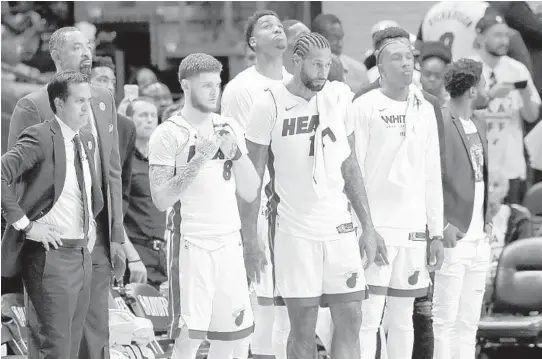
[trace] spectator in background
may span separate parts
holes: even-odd
[[[331,46],[331,50],[333,54],[339,57],[344,68],[346,84],[350,86],[351,90],[355,93],[358,93],[364,86],[369,84],[369,80],[367,74],[367,70],[364,64],[342,53],[343,49],[343,44],[344,32],[341,22],[338,17],[332,14],[320,14],[312,21],[312,31],[319,33],[325,37],[329,42]]]
[[[127,214],[130,198],[130,188],[132,173],[132,157],[135,148],[136,134],[136,128],[132,121],[123,115],[117,114],[117,121],[119,144],[119,153],[121,169],[122,192],[123,202],[123,214]],[[93,61],[90,80],[93,85],[104,87],[108,89],[114,97],[116,84],[115,67],[111,58],[107,57],[96,57]],[[143,283],[146,282],[146,269],[140,262],[138,253],[128,238],[126,238],[123,247],[127,262],[127,268],[130,274],[129,282]]]
[[[483,71],[490,100],[488,108],[478,113],[486,121],[488,129],[489,153],[491,165],[503,168],[505,174],[510,181],[510,189],[507,199],[507,203],[521,203],[526,190],[526,182],[527,168],[524,150],[523,120],[533,123],[538,117],[541,100],[534,86],[530,73],[525,65],[507,55],[509,44],[509,29],[501,15],[489,11],[476,25],[477,34],[477,41],[481,47],[474,58],[483,63]],[[514,83],[523,81],[522,88],[516,89]]]
[[[129,196],[129,205],[125,215],[124,222],[127,234],[139,254],[140,259],[135,262],[145,264],[147,272],[147,283],[159,289],[160,285],[167,280],[165,242],[166,212],[158,210],[153,203],[150,190],[148,152],[150,135],[158,125],[158,109],[152,98],[140,97],[128,105],[126,113],[135,125],[136,131],[135,149],[132,155],[132,174]],[[128,265],[133,264],[129,259]]]
[[[158,108],[159,124],[162,120],[162,115],[165,109],[173,104],[173,98],[171,93],[168,87],[164,84],[159,82],[155,82],[145,87],[140,86],[141,92],[141,96],[149,97],[153,99]]]
[[[282,22],[287,39],[288,43],[287,48],[282,54],[283,58],[283,65],[288,73],[293,74],[294,66],[292,59],[293,53],[293,47],[295,43],[299,36],[305,33],[310,33],[309,28],[304,24],[297,20],[294,19],[290,20],[286,20]]]
[[[159,82],[158,81],[158,79],[156,75],[151,69],[145,67],[138,70],[136,71],[134,76],[130,79],[129,83],[133,84],[137,84],[139,87],[141,89],[153,83]]]
[[[338,57],[337,56],[333,56],[332,58],[332,62],[328,76],[328,81],[336,81],[345,82],[345,71],[342,63]]]
[[[421,76],[420,80],[423,90],[424,90],[437,98],[441,107],[449,100],[449,95],[445,88],[444,77],[447,66],[451,61],[451,51],[447,46],[440,42],[427,42],[423,44],[420,56],[421,72]]]

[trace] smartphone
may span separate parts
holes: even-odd
[[[517,89],[525,89],[527,86],[528,82],[529,81],[526,80],[522,81],[514,82],[514,87]]]
[[[124,85],[124,90],[125,98],[126,98],[131,101],[134,100],[139,97],[139,89],[138,85]]]

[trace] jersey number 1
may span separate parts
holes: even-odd
[[[223,178],[228,182],[231,178],[231,171],[233,164],[231,160],[227,160],[224,162],[223,171]],[[189,161],[194,157],[195,153],[195,145],[191,145],[189,149],[188,157],[187,162],[191,162]]]

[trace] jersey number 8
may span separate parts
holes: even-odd
[[[227,160],[224,162],[223,169],[223,178],[228,182],[231,178],[231,170],[233,165],[232,160]],[[190,145],[187,161],[188,163],[194,157],[195,153],[195,147],[193,144],[191,147]]]

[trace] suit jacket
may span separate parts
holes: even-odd
[[[104,195],[104,208],[107,212],[108,219],[107,240],[120,243],[124,242],[121,172],[119,153],[116,107],[112,94],[107,89],[91,84],[92,97],[91,106],[96,123],[101,160],[102,178],[102,188]],[[8,150],[11,149],[23,131],[29,127],[46,121],[54,117],[49,102],[46,85],[37,91],[29,94],[19,100],[11,117],[8,141]],[[5,267],[2,263],[2,276],[13,276],[17,274],[17,266]],[[19,185],[17,184],[17,193],[21,196]]]
[[[464,128],[460,120],[452,115],[449,107],[443,107],[444,132],[446,136],[445,145],[446,143],[443,171],[443,186],[445,223],[448,222],[458,228],[461,232],[466,233],[470,225],[473,212],[475,188],[475,176],[467,138]],[[473,121],[478,131],[482,145],[484,157],[483,175],[485,187],[484,196],[484,215],[486,224],[491,223],[490,215],[488,212],[488,150],[487,131],[485,121],[473,117]]]
[[[119,146],[119,152],[121,168],[122,189],[123,195],[123,213],[126,214],[129,206],[131,185],[132,163],[133,154],[135,149],[136,131],[135,125],[132,120],[120,114],[117,114],[118,124]]]
[[[422,90],[425,100],[429,102],[433,105],[435,111],[435,115],[437,122],[437,126],[439,138],[439,142],[441,158],[441,168],[444,168],[445,144],[444,128],[442,112],[441,107],[437,98],[427,92]],[[355,95],[354,100],[366,93],[370,91],[375,89],[380,88],[380,78],[363,88]]]
[[[39,219],[48,213],[56,202],[62,192],[66,175],[66,156],[64,140],[60,125],[56,120],[52,120],[32,126],[24,130],[16,144],[1,158],[1,185],[2,195],[1,199],[2,213],[8,224],[2,240],[2,249],[1,253],[2,265],[2,276],[15,276],[20,270],[20,260],[25,242],[25,233],[17,230],[11,225],[26,215],[32,221]],[[93,196],[101,196],[99,186],[92,184]],[[94,160],[89,156],[89,164],[94,166]]]

